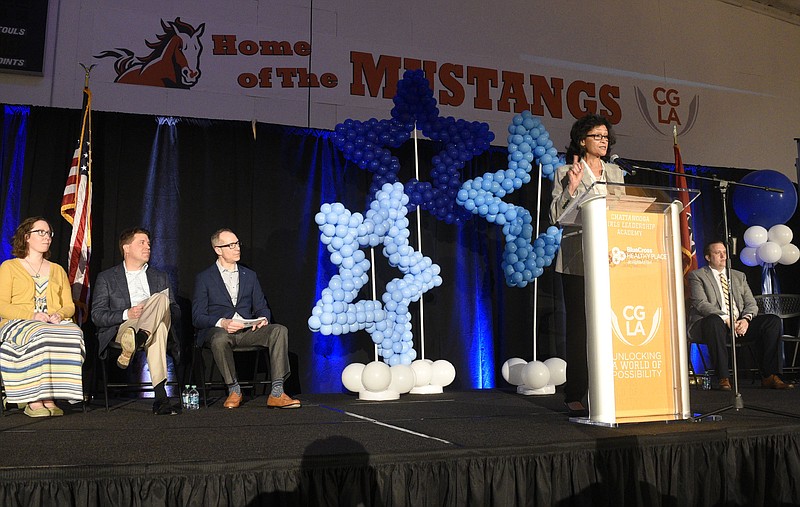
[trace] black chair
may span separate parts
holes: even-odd
[[[193,379],[199,365],[200,380],[199,387],[203,400],[204,407],[208,407],[208,398],[207,391],[215,389],[227,390],[227,388],[215,362],[210,348],[198,346],[196,342],[193,347],[191,374]],[[269,361],[268,348],[256,346],[233,348],[234,356],[251,353],[253,364],[253,375],[251,380],[238,379],[241,388],[251,390],[251,399],[257,395],[256,390],[259,386],[263,387],[262,395],[267,392],[267,386],[271,386],[272,382],[269,376]],[[262,353],[265,359],[266,369],[263,380],[259,380],[259,359]],[[220,381],[214,381],[215,371],[220,376]],[[209,374],[206,374],[206,363],[211,366]],[[237,366],[237,372],[242,371]]]
[[[800,365],[797,364],[798,348],[800,348],[800,295],[796,294],[767,294],[755,296],[755,298],[759,308],[759,312],[765,314],[774,314],[781,318],[783,327],[781,339],[782,338],[783,343],[794,343],[791,363],[787,366],[784,366],[784,370],[795,373],[800,369]]]
[[[99,360],[102,375],[104,395],[105,409],[109,412],[109,389],[116,389],[134,392],[152,392],[153,388],[151,382],[135,382],[131,381],[119,382],[109,382],[107,362],[112,361],[113,368],[116,368],[116,360],[122,351],[121,345],[115,341],[111,341],[108,345],[105,351],[100,354]],[[135,363],[136,356],[145,349],[141,346],[131,359],[131,365]],[[178,382],[168,380],[165,386],[179,386]],[[131,366],[129,365],[128,369],[124,371],[126,375],[130,375]]]
[[[705,373],[712,376],[716,374],[716,370],[713,368],[709,368],[703,355],[701,346],[703,344],[690,336],[689,339],[690,350],[689,359],[689,371],[695,382],[696,385],[697,381],[697,376],[694,370],[691,360],[691,346],[696,344]],[[752,384],[756,382],[756,374],[760,372],[755,352],[753,350],[751,342],[744,342],[737,341],[736,344],[737,353],[743,349],[748,351],[753,366],[747,370],[751,375]],[[731,343],[727,343],[726,347],[731,348]],[[732,354],[729,354],[729,360],[732,361]]]
[[[763,372],[761,372],[756,354],[753,349],[754,343],[752,342],[745,342],[737,341],[736,344],[737,352],[743,349],[748,351],[749,358],[752,366],[745,371],[751,374],[751,384],[755,384],[759,374],[763,377]],[[732,363],[732,354],[729,354],[729,358]],[[731,344],[729,342],[726,347],[731,348]]]
[[[699,386],[701,380],[697,377],[708,376],[712,376],[716,373],[714,370],[709,368],[703,354],[702,343],[691,341],[689,343],[689,369],[690,385],[694,385]],[[698,375],[695,370],[692,360],[692,351],[693,347],[696,347],[703,369],[703,375]]]
[[[6,402],[6,398],[5,389],[2,378],[2,372],[0,372],[0,417],[4,416],[5,414]]]

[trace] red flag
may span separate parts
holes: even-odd
[[[68,276],[72,289],[73,298],[78,308],[79,322],[84,322],[88,316],[89,284],[89,263],[91,252],[92,171],[91,142],[91,91],[85,86],[80,138],[73,156],[61,204],[61,214],[72,226],[68,263]]]
[[[690,271],[698,268],[695,243],[693,239],[691,223],[692,216],[689,201],[689,197],[687,192],[680,192],[680,199],[684,207],[683,211],[680,214],[680,227],[683,270],[684,275]],[[680,188],[687,188],[687,183],[685,178],[683,165],[679,147],[676,140],[674,146],[676,181],[676,186]]]

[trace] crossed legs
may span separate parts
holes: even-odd
[[[142,331],[149,335],[144,343],[152,385],[156,386],[167,379],[166,345],[171,322],[169,297],[162,293],[157,293],[152,295],[145,301],[141,316],[137,319],[130,319],[121,324],[117,332],[116,341],[123,346],[123,354],[134,352],[137,344],[130,343],[137,332]]]

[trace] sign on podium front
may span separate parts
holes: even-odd
[[[558,220],[559,225],[581,227],[582,235],[586,296],[587,346],[589,373],[589,418],[571,418],[574,422],[611,426],[621,423],[688,419],[690,415],[685,306],[679,222],[683,196],[689,204],[699,195],[699,191],[692,189],[597,182],[570,203]]]

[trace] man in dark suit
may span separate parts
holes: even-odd
[[[107,345],[113,340],[120,344],[122,351],[117,361],[119,368],[127,368],[136,350],[144,347],[155,395],[153,412],[158,415],[175,415],[178,411],[170,403],[166,393],[167,365],[166,352],[169,333],[177,333],[176,327],[171,326],[172,322],[180,323],[180,310],[166,274],[148,265],[150,254],[150,233],[144,228],[131,228],[120,235],[119,246],[123,256],[122,263],[100,273],[94,284],[91,314],[98,331],[100,356],[105,358]],[[175,342],[180,343],[176,336]]]
[[[780,347],[781,320],[778,316],[770,314],[758,315],[758,307],[743,272],[730,270],[731,280],[727,279],[725,273],[727,254],[724,242],[712,241],[705,246],[704,256],[709,265],[691,272],[687,276],[689,294],[688,333],[690,340],[708,345],[710,357],[717,369],[720,389],[731,390],[728,367],[728,351],[726,345],[730,336],[728,294],[732,295],[733,311],[733,328],[739,343],[754,342],[759,354],[760,369],[763,375],[762,387],[776,389],[791,389],[793,385],[784,383],[779,376],[782,370],[782,357]]]
[[[290,373],[288,354],[288,332],[285,326],[271,323],[271,312],[255,272],[237,263],[241,257],[241,245],[236,235],[229,229],[221,229],[212,235],[211,244],[218,261],[197,276],[192,305],[192,320],[197,332],[197,344],[210,348],[228,389],[228,396],[224,404],[224,408],[236,408],[241,404],[242,397],[235,370],[233,350],[241,346],[261,346],[269,349],[272,386],[266,405],[271,408],[299,408],[301,404],[298,400],[290,398],[283,390],[283,383]]]

